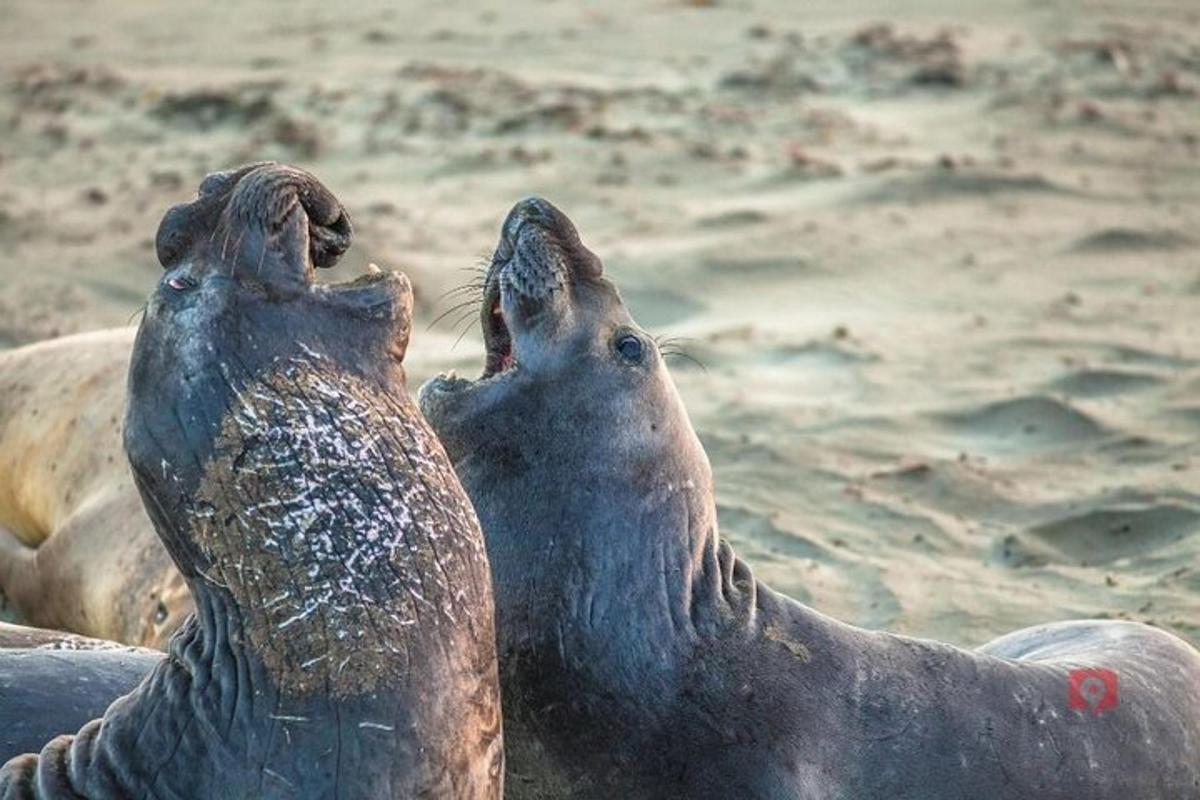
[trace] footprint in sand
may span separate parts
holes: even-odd
[[[1076,190],[1060,185],[1041,175],[1012,175],[982,171],[964,171],[939,169],[915,175],[889,178],[857,195],[857,202],[868,204],[931,202],[953,200],[966,196],[989,196],[1005,194],[1077,195]]]
[[[1004,452],[1027,450],[1048,450],[1102,440],[1112,434],[1105,426],[1091,416],[1061,400],[1042,395],[1031,395],[992,403],[973,409],[935,414],[935,419],[956,439],[965,439],[964,444]]]
[[[1110,564],[1123,559],[1130,559],[1136,564],[1149,564],[1162,559],[1167,551],[1200,532],[1200,508],[1177,498],[1150,502],[1108,503],[1074,513],[1069,513],[1030,528],[1025,533],[1008,536],[1001,544],[1003,559],[1012,566],[1038,566],[1055,563],[1073,566],[1090,566]]]
[[[1142,391],[1163,385],[1165,381],[1153,373],[1101,368],[1087,368],[1072,372],[1053,381],[1045,387],[1050,391],[1080,398],[1099,398]]]
[[[1103,229],[1083,237],[1075,242],[1069,249],[1074,252],[1088,254],[1155,251],[1171,251],[1197,246],[1197,241],[1177,231],[1169,230],[1147,230],[1119,227]]]

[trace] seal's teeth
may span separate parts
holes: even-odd
[[[457,380],[456,370],[450,370],[444,373],[443,372],[443,377],[448,380]]]
[[[378,265],[373,262],[369,262],[367,266],[367,273],[373,275],[382,273],[382,269]]]

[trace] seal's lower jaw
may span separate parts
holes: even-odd
[[[418,403],[420,410],[439,435],[445,436],[445,426],[451,423],[457,416],[463,400],[470,395],[470,390],[477,383],[457,376],[453,373],[443,373],[429,379],[421,385],[418,391]]]

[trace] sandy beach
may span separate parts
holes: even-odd
[[[151,241],[163,210],[190,197],[204,173],[263,158],[290,161],[316,173],[345,203],[357,225],[357,243],[338,270],[357,274],[369,260],[408,273],[418,293],[418,318],[407,360],[412,388],[442,369],[478,373],[482,359],[475,306],[453,307],[492,247],[504,212],[522,195],[543,194],[572,216],[648,331],[676,341],[673,371],[715,469],[723,534],[771,586],[847,622],[972,646],[1018,627],[1078,616],[1146,620],[1200,642],[1200,9],[1194,2],[748,2],[543,2],[358,3],[347,9],[305,1],[252,4],[43,2],[11,0],[0,22],[0,347],[84,330],[132,324],[159,270]]]

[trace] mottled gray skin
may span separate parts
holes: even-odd
[[[441,438],[481,518],[494,577],[508,760],[508,797],[862,800],[866,798],[1100,800],[1200,798],[1200,653],[1172,635],[1147,626],[1120,622],[1073,622],[1021,631],[974,652],[947,645],[858,629],[822,615],[761,585],[718,536],[711,467],[652,339],[640,330],[565,215],[536,198],[520,203],[508,217],[486,283],[482,323],[489,353],[484,377],[475,382],[441,376],[421,387],[421,407]],[[1093,665],[1118,672],[1120,705],[1099,715],[1068,707],[1068,672]],[[643,355],[633,358],[627,336],[639,338]]]
[[[489,575],[479,526],[440,446],[407,396],[401,362],[408,339],[412,297],[406,278],[378,273],[338,286],[314,283],[314,266],[330,266],[349,244],[350,225],[338,201],[308,173],[268,163],[208,177],[195,202],[168,211],[158,234],[158,253],[166,271],[146,308],[130,366],[124,445],[147,512],[195,598],[196,613],[171,641],[167,655],[133,692],[115,701],[98,720],[0,768],[0,799],[20,798],[500,798],[502,753]],[[363,433],[362,420],[379,422]]]
[[[0,623],[0,764],[19,754],[39,750],[50,738],[75,731],[88,722],[102,715],[112,700],[133,690],[163,658],[163,653],[60,632]]]

